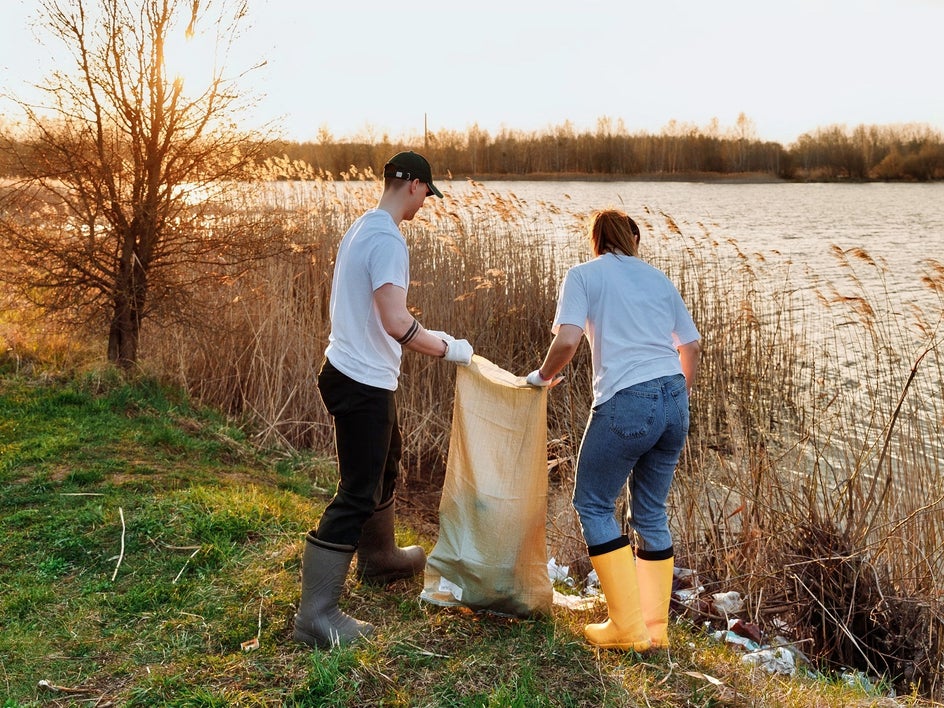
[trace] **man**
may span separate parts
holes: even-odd
[[[425,568],[425,552],[418,546],[399,549],[394,542],[394,491],[402,447],[395,398],[403,348],[463,365],[471,363],[472,348],[468,341],[424,329],[408,312],[409,253],[398,224],[412,219],[429,195],[443,196],[433,184],[430,165],[423,156],[411,151],[395,154],[384,167],[384,187],[379,203],[354,222],[341,241],[336,260],[330,301],[331,333],[317,384],[326,407],[334,420],[339,472],[338,489],[316,528],[307,534],[303,558],[301,598],[294,624],[294,640],[322,648],[343,645],[373,632],[373,627],[339,610],[338,602],[355,550],[358,554],[357,573],[368,582],[383,583],[417,574]]]

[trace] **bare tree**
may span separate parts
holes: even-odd
[[[222,64],[213,67],[202,86],[194,87],[171,71],[174,41],[182,45],[184,36],[211,44],[210,57],[226,58],[245,16],[247,0],[42,0],[41,5],[44,28],[68,49],[75,65],[56,69],[41,87],[46,98],[40,106],[16,101],[25,113],[28,134],[4,141],[3,149],[15,159],[19,177],[0,194],[0,278],[46,310],[108,328],[108,360],[128,369],[137,361],[141,321],[157,308],[181,313],[207,280],[257,256],[264,235],[220,208],[222,193],[248,177],[265,140],[236,130],[236,118],[249,106],[235,89],[237,78],[226,78]]]

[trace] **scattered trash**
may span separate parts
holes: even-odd
[[[585,586],[584,593],[594,595],[599,594],[600,588],[599,579],[596,570],[592,570],[588,575]]]
[[[810,666],[809,658],[787,638],[779,634],[765,644],[763,630],[757,624],[732,616],[744,610],[746,604],[739,592],[731,591],[714,593],[707,597],[703,596],[705,589],[694,570],[676,567],[673,574],[672,600],[676,608],[688,608],[705,616],[727,619],[727,629],[713,632],[711,638],[743,651],[742,662],[761,669],[772,675],[795,676],[799,666]],[[587,577],[582,591],[578,594],[566,594],[553,590],[553,604],[574,610],[586,610],[605,600],[600,592],[598,576],[592,570]],[[559,565],[554,557],[547,563],[549,579],[553,582],[560,582],[570,589],[579,585],[569,574],[569,566]],[[841,675],[844,682],[871,695],[875,695],[876,687],[865,675],[858,672],[848,672]],[[690,676],[723,688],[722,683],[710,675],[685,672]],[[782,620],[774,619],[771,623],[772,630],[785,632],[788,628]],[[710,622],[705,622],[706,629],[710,627]]]
[[[558,564],[553,556],[547,563],[549,577],[552,582],[560,582],[564,584],[568,587],[575,587],[575,580],[569,576],[569,566],[563,566]]]
[[[847,671],[841,674],[841,678],[845,684],[851,687],[859,689],[869,695],[876,695],[878,690],[870,678],[860,671]]]
[[[705,589],[700,584],[696,571],[690,569],[675,567],[673,571],[673,581],[672,598],[683,607],[690,608],[702,613],[708,613],[707,601],[700,598]]]
[[[677,568],[675,574],[676,583],[684,582],[685,587],[673,587],[673,598],[683,605],[709,617],[726,617],[727,629],[715,631],[710,635],[713,639],[744,651],[742,662],[765,669],[768,673],[792,676],[796,674],[798,663],[807,662],[806,657],[794,648],[788,640],[778,636],[773,644],[764,643],[763,631],[758,625],[733,616],[744,609],[745,603],[740,593],[733,591],[714,593],[708,598],[703,597],[704,587],[699,585],[695,571]],[[706,627],[710,627],[710,622],[705,622]]]
[[[598,594],[589,596],[563,594],[555,589],[553,593],[553,604],[564,607],[568,609],[580,611],[590,609],[603,601],[602,596]]]
[[[757,643],[761,643],[763,636],[761,629],[755,624],[736,619],[730,626],[731,631],[732,631],[739,635],[750,639]]]
[[[755,640],[750,637],[741,635],[732,628],[737,624],[738,620],[729,620],[729,626],[728,630],[720,630],[715,632],[711,635],[713,639],[734,646],[739,646],[750,652],[755,652],[762,649],[760,642]]]
[[[569,594],[561,593],[557,589],[553,589],[553,604],[573,610],[586,610],[604,601],[599,589],[599,582],[594,570],[589,575],[582,591],[578,594]],[[556,559],[552,557],[548,562],[548,574],[551,581],[560,583],[569,588],[576,588],[578,582],[569,575],[569,566],[563,566],[557,563]]]
[[[697,574],[694,570],[685,568],[675,567],[673,570],[673,589],[689,589],[698,588],[699,584]]]
[[[685,591],[673,590],[673,597],[688,607],[701,611],[709,616],[724,615],[727,619],[727,629],[713,632],[711,638],[743,651],[742,662],[761,669],[772,675],[796,676],[800,666],[811,667],[807,656],[797,648],[796,643],[779,634],[765,643],[764,632],[756,624],[730,616],[744,609],[744,601],[738,592],[713,593],[708,601],[700,595],[703,588],[698,587]],[[862,673],[843,673],[842,678],[848,685],[859,688],[869,695],[875,695],[875,686]],[[788,626],[781,620],[773,620],[770,627],[775,631],[786,630]],[[710,622],[705,622],[706,628],[710,627]]]
[[[740,594],[734,590],[727,592],[712,594],[713,608],[719,613],[726,615],[731,615],[740,612],[744,607],[744,603]]]
[[[792,676],[796,673],[796,663],[794,654],[786,647],[780,647],[763,649],[745,654],[742,658],[742,662],[763,668],[770,674],[778,674]]]
[[[424,588],[420,596],[421,599],[432,604],[445,607],[454,607],[462,605],[463,588],[444,577],[440,577],[437,588]]]
[[[756,625],[737,619],[728,619],[728,630],[714,632],[711,638],[725,643],[726,645],[743,649],[745,653],[742,657],[743,662],[762,668],[770,674],[778,674],[792,676],[796,674],[798,661],[805,662],[807,657],[795,650],[789,642],[782,637],[777,637],[774,644],[762,644],[762,632]]]
[[[242,642],[241,645],[242,651],[247,652],[259,649],[260,645],[258,637],[254,637],[253,639]]]

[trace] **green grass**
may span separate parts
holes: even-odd
[[[750,670],[731,652],[684,622],[673,627],[673,652],[644,655],[594,652],[581,638],[582,624],[598,617],[555,608],[553,616],[528,622],[420,604],[420,579],[401,581],[381,590],[349,581],[343,607],[380,628],[376,639],[331,652],[312,651],[290,640],[303,535],[319,516],[335,480],[331,461],[251,447],[246,431],[212,411],[192,407],[183,395],[146,379],[126,381],[113,374],[96,374],[68,380],[26,379],[9,374],[0,379],[0,513],[4,532],[0,552],[0,695],[3,707],[54,705],[188,706],[700,706],[737,705],[836,706],[871,703],[869,691],[813,676],[788,679]],[[259,649],[244,652],[241,644],[258,636]],[[416,531],[403,523],[402,539],[416,538]],[[419,538],[429,551],[435,538]]]

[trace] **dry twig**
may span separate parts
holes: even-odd
[[[182,575],[188,564],[190,560],[194,558],[196,554],[200,551],[200,547],[196,547],[196,550],[194,550],[185,562],[183,566],[176,576],[172,582],[172,584],[176,584]]]
[[[119,568],[122,562],[125,550],[125,537],[126,527],[123,513],[123,509],[119,506],[119,512],[122,528],[120,552],[116,566],[110,581],[114,582],[116,578]]]

